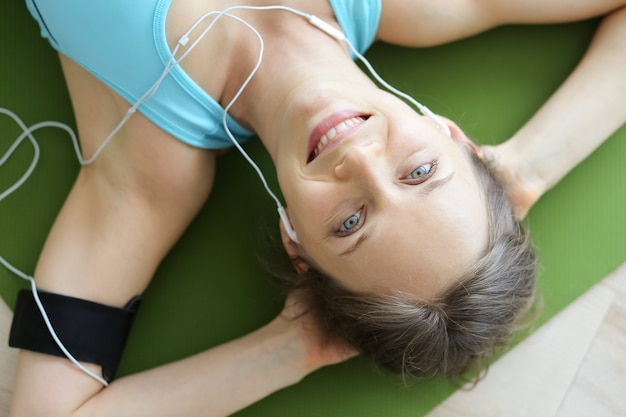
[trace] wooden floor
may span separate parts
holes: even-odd
[[[626,417],[626,263],[590,290],[493,365],[486,378],[470,391],[458,391],[431,413],[427,417],[584,417]],[[0,416],[7,416],[16,356],[16,351],[6,347],[11,312],[0,299],[0,400]]]

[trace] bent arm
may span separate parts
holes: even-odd
[[[45,244],[35,272],[35,277],[41,289],[121,308],[133,296],[143,292],[164,255],[178,239],[208,197],[214,177],[215,154],[188,146],[166,134],[137,112],[93,164],[82,168]],[[311,363],[303,362],[302,333],[296,323],[278,319],[261,329],[236,341],[176,363],[115,381],[105,389],[66,359],[27,351],[20,351],[11,407],[12,417],[62,417],[88,415],[123,416],[173,416],[224,415],[249,404],[277,389],[297,381],[311,368]],[[61,57],[84,151],[88,156],[118,121],[128,105],[87,72],[65,57]],[[85,365],[94,372],[101,373],[96,365]]]
[[[21,386],[21,398],[15,398],[12,416],[77,416],[157,417],[162,416],[223,416],[231,414],[279,389],[297,382],[311,370],[303,359],[306,353],[298,324],[279,317],[264,327],[244,337],[186,359],[114,381],[109,387],[100,390],[77,404],[70,404],[68,400],[76,395],[77,388],[69,385],[64,379],[72,370],[65,368],[64,360],[26,352],[22,352],[18,385],[23,385],[19,378],[29,378],[29,386]],[[53,375],[49,373],[54,367],[58,371]]]
[[[104,389],[99,383],[84,374],[66,359],[27,351],[20,352],[11,408],[11,417],[138,416],[221,416],[230,414],[281,388],[297,382],[309,372],[324,364],[325,359],[312,356],[307,332],[300,320],[287,320],[281,316],[259,330],[234,341],[183,360],[117,380]],[[88,255],[91,251],[108,253],[123,244],[128,245],[129,236],[119,233],[104,239],[97,237],[90,240],[91,232],[80,236],[69,224],[56,230],[46,244],[55,249],[46,252],[45,257],[71,252],[78,243],[88,248],[81,257],[73,258],[74,269],[107,271],[106,265],[101,264],[95,267],[89,263],[98,259]],[[107,279],[104,275],[94,282],[89,275],[83,277],[88,294],[99,294],[103,300],[127,299],[127,294],[119,296],[126,286],[114,283],[121,278],[131,281],[136,275],[144,276],[143,270],[152,271],[154,266],[135,257],[131,259],[132,266],[126,273],[120,264],[124,261],[118,256],[116,260],[117,276]],[[81,293],[81,289],[73,290],[75,285],[71,279],[64,280],[65,274],[73,274],[63,264],[62,260],[43,259],[38,268],[42,286],[50,290],[68,292],[72,294]],[[173,221],[172,213],[153,206],[148,210],[141,204],[127,205],[120,196],[106,200],[113,205],[122,205],[127,216],[149,219],[155,223],[140,234],[149,234],[151,230],[162,230],[164,223]],[[82,180],[80,178],[59,219],[75,219],[81,209]],[[144,282],[135,282],[129,291],[134,294]],[[101,373],[97,366],[84,364],[95,373]],[[155,242],[163,239],[163,234],[151,235]],[[92,219],[104,218],[92,211]],[[84,224],[78,229],[93,230]],[[92,210],[99,205],[90,202]],[[105,204],[104,208],[110,211],[111,207]],[[82,265],[84,259],[88,265]]]
[[[559,89],[513,137],[503,144],[484,148],[495,157],[497,165],[503,168],[510,187],[510,195],[516,207],[518,217],[523,218],[532,205],[547,191],[559,182],[568,172],[589,155],[626,122],[626,26],[626,8],[621,8],[604,19],[582,61]]]
[[[129,376],[116,381],[79,409],[75,415],[92,417],[113,415],[121,417],[160,416],[222,416],[229,415],[283,388],[298,382],[305,376],[318,368],[345,360],[354,355],[354,351],[348,347],[337,343],[321,343],[321,334],[313,317],[303,313],[303,305],[291,294],[282,313],[266,326],[241,338],[186,359],[141,373]]]

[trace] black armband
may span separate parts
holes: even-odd
[[[123,308],[117,308],[85,300],[43,291],[38,291],[39,298],[59,339],[68,351],[79,361],[96,364],[102,367],[103,378],[107,381],[111,381],[115,373],[137,309],[140,301],[140,297],[135,297]],[[9,337],[9,346],[56,356],[65,357],[51,335],[37,306],[31,290],[21,290],[18,296]]]

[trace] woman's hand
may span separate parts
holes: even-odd
[[[336,364],[351,358],[357,355],[357,351],[347,343],[343,341],[329,339],[323,332],[313,313],[307,311],[305,305],[301,300],[297,293],[291,293],[287,299],[283,310],[277,320],[281,320],[293,328],[299,334],[305,350],[303,357],[303,365],[307,370],[312,371],[328,365]]]
[[[487,159],[500,175],[504,182],[506,192],[512,205],[515,216],[518,220],[524,219],[530,209],[546,190],[541,178],[537,176],[535,171],[530,167],[524,167],[519,155],[514,152],[510,142],[506,142],[502,144],[494,146],[481,146],[480,149],[485,159]]]

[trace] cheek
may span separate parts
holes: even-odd
[[[333,209],[339,201],[336,189],[323,183],[304,183],[294,189],[296,190],[288,196],[285,194],[291,220],[297,232],[317,237],[315,240],[325,234],[327,226],[326,221],[332,214]]]
[[[309,229],[321,229],[324,219],[328,218],[330,211],[328,205],[327,200],[323,194],[307,193],[302,193],[289,207],[291,217],[294,224],[297,228],[308,230]]]

